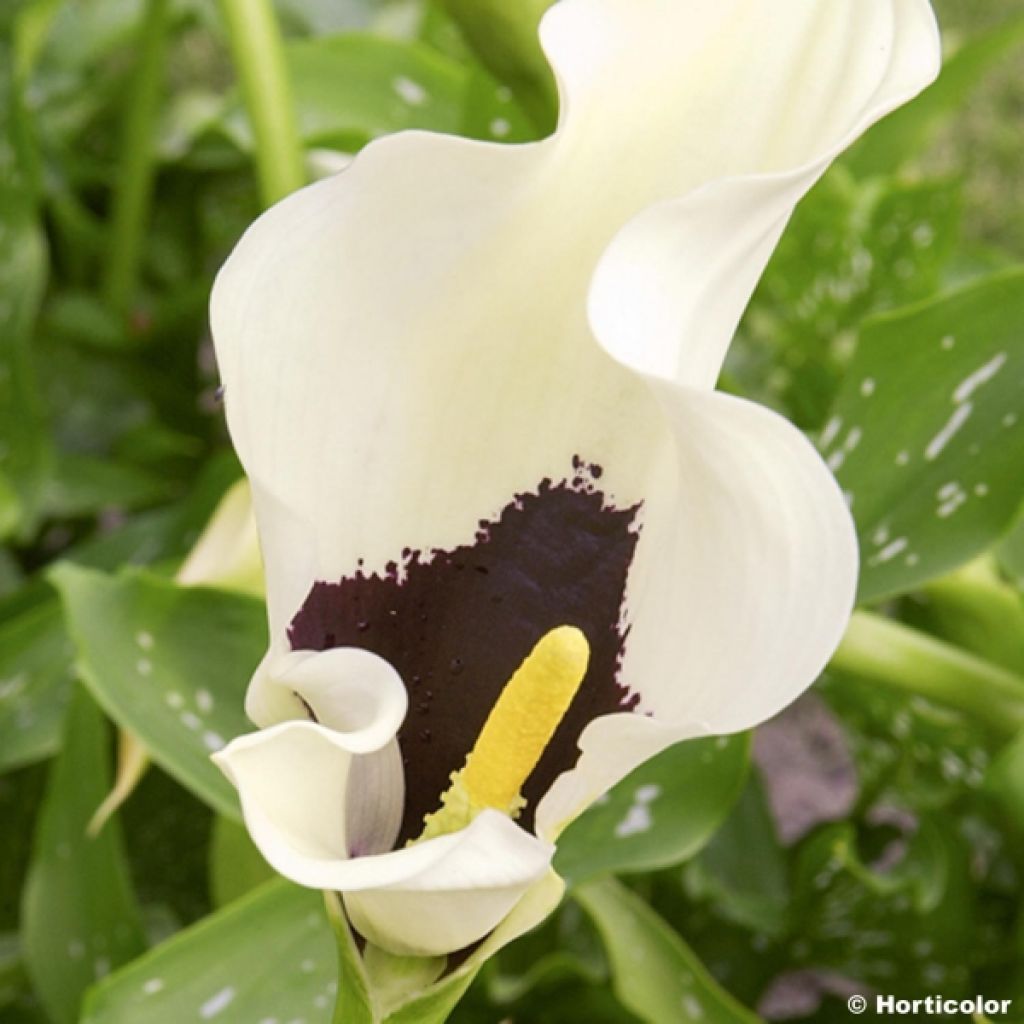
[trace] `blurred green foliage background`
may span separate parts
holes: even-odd
[[[684,745],[641,769],[571,830],[558,857],[574,893],[550,922],[486,965],[451,1019],[462,1022],[574,1022],[845,1019],[851,991],[1012,997],[1024,1020],[1024,643],[1022,499],[1024,316],[1024,12],[1019,0],[939,0],[948,65],[933,91],[877,129],[838,163],[799,210],[743,322],[722,386],[778,407],[817,439],[851,499],[863,546],[867,643],[840,656],[812,694],[754,736]],[[223,425],[205,314],[213,273],[263,204],[250,123],[220,5],[193,0],[6,0],[0,21],[0,1022],[180,1021],[329,1021],[336,983],[333,947],[317,899],[268,878],[240,828],[233,795],[207,754],[246,727],[240,696],[265,643],[262,603],[243,593],[182,587],[173,575],[238,471]],[[497,62],[441,8],[416,0],[282,0],[277,4],[309,178],[331,172],[375,136],[413,126],[512,143],[539,135],[544,94]],[[1007,369],[986,390],[984,408],[936,463],[895,470],[943,426],[950,392],[973,369],[1002,353]],[[84,831],[112,782],[113,734],[106,720],[140,738],[155,764],[95,840]],[[870,657],[879,619],[896,625],[903,680]],[[647,831],[622,833],[640,793],[653,818]]]

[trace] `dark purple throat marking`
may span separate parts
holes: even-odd
[[[406,775],[406,804],[398,845],[421,834],[424,816],[437,809],[452,772],[461,768],[502,689],[539,639],[553,628],[569,624],[582,629],[592,649],[587,675],[569,710],[524,788],[527,804],[518,821],[532,831],[536,803],[560,773],[574,766],[578,756],[577,740],[586,725],[595,717],[634,708],[639,700],[617,678],[626,633],[621,616],[626,580],[637,542],[636,508],[616,509],[594,485],[602,470],[574,458],[574,478],[557,484],[544,479],[534,493],[518,494],[494,521],[481,521],[475,543],[448,551],[402,552],[403,569],[391,562],[384,576],[360,572],[339,582],[316,582],[287,631],[294,650],[322,650],[345,645],[367,649],[388,660],[402,677],[409,694],[409,712],[398,734]]]

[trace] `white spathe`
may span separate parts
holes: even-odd
[[[246,705],[263,731],[232,743],[217,759],[239,788],[249,831],[272,865],[299,883],[341,890],[360,931],[394,952],[445,953],[482,938],[547,871],[554,838],[572,817],[640,762],[680,738],[752,727],[789,703],[813,681],[841,637],[856,592],[857,554],[852,523],[837,486],[813,448],[788,422],[762,407],[712,390],[738,319],[794,206],[843,146],[934,78],[940,57],[936,26],[927,0],[561,0],[543,19],[541,38],[559,80],[562,108],[556,134],[540,143],[510,147],[424,133],[403,133],[370,144],[344,173],[296,193],[259,219],[240,242],[215,283],[211,317],[232,437],[251,481],[266,569],[271,643]],[[478,525],[546,477],[560,480],[576,453],[603,466],[602,489],[620,508],[642,502],[641,534],[627,584],[628,640],[620,676],[641,697],[640,712],[599,718],[584,731],[578,767],[559,778],[537,809],[536,838],[500,815],[484,814],[464,832],[374,856],[393,826],[403,781],[393,745],[400,700],[393,684],[378,699],[364,686],[355,724],[319,666],[296,673],[285,630],[314,582],[382,570],[405,549],[448,549],[472,541]],[[274,724],[303,717],[320,702],[341,716],[338,722]],[[338,662],[340,686],[352,687],[352,674]]]

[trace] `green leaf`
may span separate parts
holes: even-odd
[[[225,817],[217,817],[214,821],[209,856],[210,893],[214,906],[223,906],[247,894],[276,875],[267,864],[249,837],[245,828],[233,820]]]
[[[743,735],[694,740],[678,744],[636,769],[603,799],[571,824],[559,841],[555,861],[555,869],[572,883],[603,873],[649,871],[679,863],[701,850],[728,815],[743,788],[749,761],[749,736]]]
[[[28,980],[25,975],[21,955],[20,944],[16,935],[5,933],[0,935],[0,1011],[8,1006],[18,998],[26,989]]]
[[[996,552],[996,556],[1002,570],[1011,580],[1019,592],[1024,593],[1024,515],[1021,515],[1001,543]]]
[[[990,764],[985,781],[986,790],[998,800],[1007,818],[1019,836],[1024,836],[1024,734],[1020,734],[1004,747]]]
[[[791,417],[804,429],[818,428],[825,420],[849,359],[854,333],[868,315],[923,299],[934,293],[957,240],[961,209],[961,183],[956,180],[926,180],[874,179],[861,183],[841,165],[834,167],[798,207],[759,284],[727,366],[740,379],[747,395],[781,403]]]
[[[135,734],[165,770],[219,813],[237,819],[239,812],[236,793],[209,757],[235,736],[252,729],[243,712],[244,691],[267,643],[264,604],[246,596],[201,588],[185,588],[141,570],[123,570],[115,577],[64,563],[50,573],[62,597],[81,677],[111,718]]]
[[[508,143],[529,141],[537,138],[536,128],[516,101],[511,89],[496,82],[489,74],[474,68],[470,73],[465,92],[465,104],[460,134],[471,138]]]
[[[51,756],[59,746],[60,734],[71,685],[71,646],[64,629],[59,602],[49,587],[41,585],[27,588],[0,603],[0,773]]]
[[[145,564],[180,559],[187,555],[230,485],[238,479],[239,471],[235,457],[225,454],[209,461],[204,467],[189,494],[180,501],[134,516],[117,529],[101,531],[69,550],[65,556],[76,564],[111,570],[126,564]]]
[[[623,1004],[648,1024],[678,1024],[689,1021],[705,1021],[709,1024],[754,1024],[757,1020],[754,1014],[721,989],[683,940],[639,897],[614,879],[605,879],[580,886],[573,894],[595,923],[603,939],[611,964],[615,992]]]
[[[736,807],[707,845],[685,869],[684,877],[690,897],[713,902],[718,913],[737,924],[765,935],[777,935],[785,931],[789,896],[785,857],[779,844],[761,784],[756,775],[752,774]]]
[[[827,826],[811,834],[798,849],[793,874],[795,931],[800,937],[801,959],[820,968],[831,968],[888,992],[933,991],[963,988],[969,976],[963,937],[973,934],[979,887],[968,866],[971,851],[956,817],[922,814],[916,822],[913,816],[894,815],[892,825],[881,819],[873,829],[859,831],[849,822]],[[859,847],[871,849],[883,865],[870,865]]]
[[[512,89],[543,135],[554,127],[557,108],[557,94],[553,75],[539,44],[537,28],[541,18],[553,0],[525,0],[512,4],[496,0],[442,0],[444,9],[458,25],[467,41],[490,72]]]
[[[303,144],[352,151],[378,136],[411,127],[456,134],[461,124],[466,76],[464,68],[420,43],[384,39],[366,35],[348,34],[291,41],[285,49]],[[253,146],[251,128],[239,106],[233,103],[220,126],[241,150],[250,151]]]
[[[172,938],[95,987],[88,995],[81,1024],[170,1024],[209,1019],[243,1022],[304,1020],[309,1024],[328,1024],[335,995],[335,946],[320,894],[282,881],[273,881]]]
[[[1019,402],[1024,371],[1024,269],[1017,269],[984,279],[947,296],[872,320],[864,329],[844,384],[819,443],[850,500],[863,553],[859,600],[870,601],[910,589],[969,560],[996,540],[1012,520],[1023,498],[1020,467],[1024,459],[1024,429]]]
[[[384,990],[369,993],[369,977],[346,925],[337,949],[319,894],[276,879],[174,937],[96,986],[88,996],[81,1024],[172,1024],[224,1014],[223,1020],[252,1022],[273,1019],[283,1022],[300,1019],[309,1024],[328,1024],[337,994],[336,965],[340,952],[342,968],[341,1017],[345,1024],[439,1024],[446,1019],[486,959],[550,909],[551,897],[561,890],[555,883],[526,899],[533,902],[518,919],[506,923],[439,982],[389,1008]]]
[[[910,104],[898,110],[873,128],[844,160],[858,175],[865,176],[889,171],[921,154],[944,119],[963,110],[967,95],[973,88],[982,82],[998,60],[1024,41],[1024,16],[1011,18],[984,34],[969,42],[945,62],[938,80]]]
[[[86,825],[110,784],[108,733],[104,719],[86,692],[78,690],[72,704],[63,751],[54,764],[37,831],[35,850],[24,897],[22,934],[25,963],[38,993],[51,1016],[61,1024],[75,1024],[83,992],[92,982],[138,954],[144,947],[141,922],[132,892],[117,825],[114,821],[96,838],[86,836]]]
[[[17,174],[8,155],[17,148],[5,142],[0,159],[0,262],[0,537],[29,535],[34,527],[50,452],[32,352],[32,332],[46,280],[47,257],[44,237],[29,188],[16,184]],[[6,135],[9,127],[0,109],[0,135]],[[0,108],[4,106],[5,98],[0,84]]]
[[[68,518],[88,516],[110,508],[126,510],[154,504],[169,496],[172,488],[165,476],[106,458],[95,458],[82,455],[61,454],[56,461],[51,478],[46,483],[41,498],[42,510],[47,517]]]

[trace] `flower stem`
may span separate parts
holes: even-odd
[[[830,664],[832,668],[918,695],[967,713],[998,732],[1011,735],[1024,728],[1024,678],[947,643],[897,622],[869,612],[856,611],[844,637]]]
[[[109,263],[107,267],[104,292],[110,305],[121,313],[127,312],[135,294],[139,278],[141,255],[147,223],[154,176],[154,135],[164,76],[169,8],[169,0],[148,0],[145,6],[139,37],[138,59],[133,78],[122,130],[116,192],[114,196]]]
[[[269,206],[306,184],[303,154],[295,115],[280,29],[271,0],[220,0],[244,102],[253,128],[257,171],[262,202]]]

